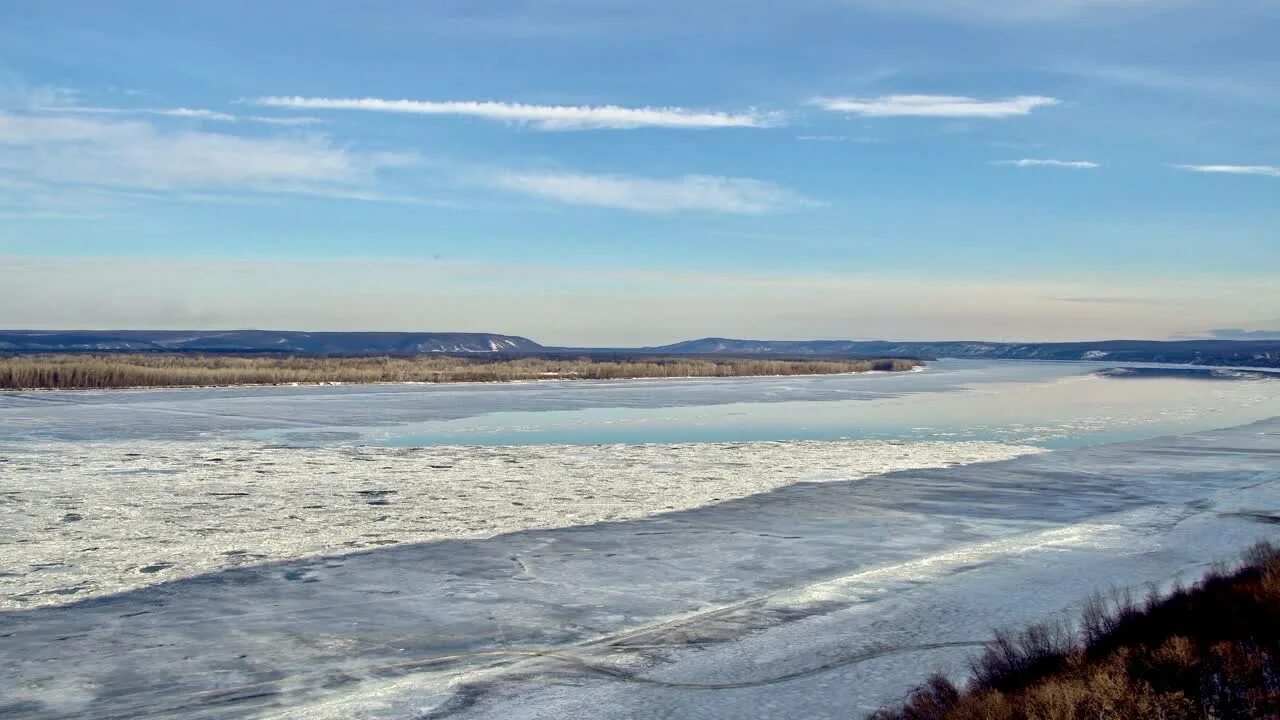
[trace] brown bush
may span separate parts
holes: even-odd
[[[1153,591],[1141,605],[1126,590],[1096,595],[1085,606],[1078,639],[1063,625],[1038,625],[1018,633],[1000,632],[972,666],[973,678],[965,691],[941,688],[935,675],[901,705],[876,712],[875,720],[1222,720],[1240,718],[1280,718],[1280,549],[1262,542],[1245,552],[1239,568],[1216,566],[1197,584],[1187,589],[1179,585],[1164,596]]]
[[[1021,689],[1037,678],[1062,668],[1075,648],[1075,637],[1069,625],[1061,621],[1033,625],[1017,633],[997,631],[993,640],[987,646],[981,656],[972,662],[973,687],[1008,692]]]

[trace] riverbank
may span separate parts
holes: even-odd
[[[1166,595],[1150,589],[1144,601],[1135,599],[1131,592],[1096,593],[1084,606],[1078,632],[1065,620],[1034,624],[1019,632],[999,632],[972,666],[972,678],[964,691],[942,674],[934,675],[900,706],[874,713],[871,720],[1015,720],[1019,718],[1129,718],[1135,720],[1193,720],[1276,717],[1280,710],[1280,652],[1277,612],[1280,608],[1280,548],[1263,541],[1245,551],[1235,571],[1215,564],[1204,578],[1188,589],[1177,583]],[[1262,515],[1260,522],[1274,522],[1274,515]]]

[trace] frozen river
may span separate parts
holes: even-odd
[[[388,446],[664,443],[863,439],[916,440],[987,440],[1071,446],[1235,425],[1275,414],[1276,390],[1267,383],[1170,377],[1108,378],[1095,374],[1112,364],[941,360],[919,372],[797,377],[617,381],[554,381],[506,384],[377,385],[0,393],[0,448],[33,441],[242,440],[293,446],[374,445]]]
[[[1069,610],[1097,585],[1159,583],[1199,570],[1280,526],[1280,381],[1223,377],[1104,377],[1088,364],[940,362],[920,373],[792,378],[461,386],[368,386],[2,394],[0,405],[0,711],[5,718],[855,717],[901,694],[933,667],[957,669],[992,628]]]

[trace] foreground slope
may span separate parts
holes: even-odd
[[[1124,592],[1094,596],[1085,608],[1078,635],[1068,623],[1037,624],[1017,632],[1000,633],[973,664],[973,676],[965,693],[946,677],[936,674],[901,706],[877,712],[873,720],[993,720],[1113,718],[1117,720],[1212,720],[1216,718],[1280,718],[1280,548],[1262,542],[1243,553],[1243,565],[1232,571],[1215,569],[1189,589],[1179,586],[1165,596],[1153,591],[1140,603]]]

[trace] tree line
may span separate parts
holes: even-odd
[[[910,370],[920,362],[904,359],[790,360],[744,358],[645,358],[613,360],[582,358],[470,358],[450,356],[368,357],[232,356],[228,355],[105,353],[16,355],[0,358],[0,389],[92,389],[150,387],[315,384],[319,383],[486,382],[550,379],[602,379],[807,375]]]

